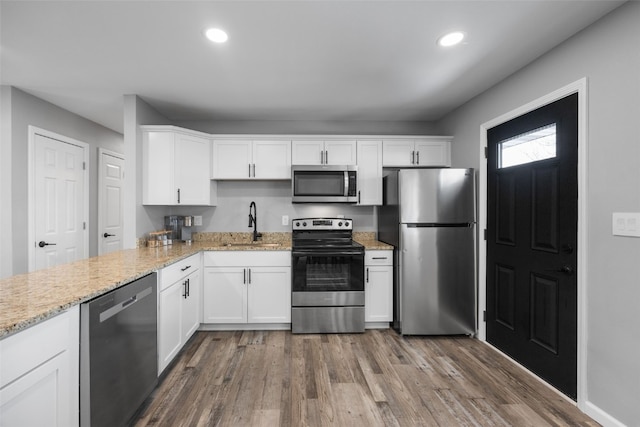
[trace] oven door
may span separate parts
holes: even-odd
[[[311,249],[297,250],[293,249],[292,254],[292,306],[337,306],[360,305],[364,304],[364,252],[360,250],[329,250]]]

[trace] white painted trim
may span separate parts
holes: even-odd
[[[588,222],[587,199],[588,176],[587,171],[588,164],[587,105],[587,78],[585,77],[489,121],[480,125],[480,150],[478,198],[479,207],[478,220],[480,235],[487,226],[487,161],[485,157],[485,149],[487,145],[487,130],[548,104],[572,94],[578,93],[578,215],[577,288],[578,292],[577,311],[577,405],[584,412],[588,393],[586,385],[587,371],[587,267],[587,226]],[[481,317],[486,308],[486,244],[480,244],[478,250],[478,338],[486,342],[486,324]]]
[[[101,233],[103,229],[104,221],[101,204],[103,199],[104,183],[104,178],[102,174],[104,163],[103,155],[107,155],[125,161],[124,155],[99,147],[98,148],[98,217],[97,239],[98,245],[98,255],[102,255],[102,243],[101,245],[102,238]]]
[[[90,227],[89,220],[89,187],[90,183],[89,178],[90,167],[89,158],[89,144],[84,142],[30,125],[28,127],[28,234],[28,272],[35,270],[35,163],[35,137],[37,134],[49,138],[80,147],[83,151],[83,160],[86,166],[84,173],[84,197],[85,201],[84,205],[83,220],[86,224],[84,232],[84,251],[83,258],[87,258],[89,253],[89,231]]]
[[[589,401],[586,401],[581,409],[583,412],[605,427],[626,427],[626,425],[615,418],[600,408]]]

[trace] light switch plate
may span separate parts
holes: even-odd
[[[285,226],[289,224],[289,216],[287,215],[283,215],[282,218],[282,225]]]
[[[197,215],[199,216],[194,216],[193,223],[194,226],[202,226],[202,216]]]
[[[628,212],[614,212],[612,215],[612,235],[622,236],[640,237],[640,213]]]

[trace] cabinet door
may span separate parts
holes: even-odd
[[[392,266],[365,266],[365,322],[391,322],[393,319],[392,298],[393,270]]]
[[[79,329],[80,325],[79,306],[75,306],[59,315],[0,340],[0,426],[49,426],[72,427],[79,425]]]
[[[201,313],[200,315],[201,305],[201,280],[202,282],[201,270],[197,270],[190,274],[184,281],[188,281],[186,285],[188,291],[186,297],[182,299],[182,310],[181,314],[182,322],[182,346],[193,335],[200,325]]]
[[[252,159],[252,141],[240,140],[213,140],[212,169],[212,179],[250,179]]]
[[[169,287],[160,292],[159,296],[158,335],[158,373],[160,374],[179,352],[183,344],[182,339],[183,334],[181,312],[184,289],[183,284],[184,280],[180,280]]]
[[[292,141],[292,164],[297,165],[320,165],[324,163],[324,141],[304,141],[300,140],[298,141]]]
[[[387,167],[390,166],[412,166],[415,158],[415,145],[413,140],[383,140],[383,166]]]
[[[358,205],[382,205],[382,141],[357,141],[357,147],[358,169]]]
[[[210,267],[204,269],[203,300],[203,323],[246,323],[247,317],[246,309],[247,291],[247,269],[240,267]]]
[[[250,282],[248,285],[248,323],[289,323],[291,319],[291,267],[250,267]]]
[[[143,176],[143,204],[148,205],[173,205],[177,203],[177,193],[174,178],[174,132],[154,132],[152,131],[143,133],[143,152],[142,156]]]
[[[291,179],[291,141],[254,141],[253,146],[253,177],[259,179]]]
[[[446,140],[435,141],[417,140],[416,143],[416,166],[438,166],[449,167],[451,163],[450,160],[450,143]]]
[[[357,165],[356,146],[356,141],[352,140],[327,140],[325,143],[325,163],[329,165]]]
[[[69,364],[68,359],[68,352],[63,352],[27,374],[0,390],[0,426],[55,426],[64,427],[78,424],[78,414],[69,413],[66,393],[68,393],[67,386],[63,382],[68,375]]]
[[[208,205],[211,203],[210,160],[210,140],[194,136],[180,134],[176,134],[175,141],[175,181],[176,191],[179,191],[178,204],[185,205]]]

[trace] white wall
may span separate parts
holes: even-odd
[[[637,315],[640,298],[640,238],[616,237],[611,234],[611,212],[640,212],[640,24],[640,2],[629,2],[446,117],[439,124],[444,133],[455,135],[452,147],[452,164],[457,167],[479,167],[479,125],[584,77],[588,78],[588,122],[587,207],[588,229],[586,254],[587,264],[586,287],[587,308],[586,393],[583,409],[603,422],[637,425],[640,415],[640,334]]]
[[[0,202],[0,224],[12,224],[12,206],[11,175],[12,171],[11,146],[11,89],[7,86],[0,86]],[[0,245],[0,279],[12,275],[13,269],[13,250],[10,244]],[[8,226],[0,227],[0,242],[12,242],[12,227]]]
[[[65,136],[88,143],[90,147],[89,180],[90,191],[89,230],[89,256],[96,256],[98,249],[97,229],[98,149],[100,147],[119,153],[123,153],[123,142],[122,135],[86,119],[13,87],[4,87],[3,91],[3,103],[7,105],[8,112],[3,109],[3,119],[8,114],[10,136],[7,151],[10,155],[10,167],[11,215],[9,223],[4,223],[3,227],[11,227],[11,238],[12,275],[28,271],[28,220],[27,216],[28,152],[28,126],[32,125]],[[3,166],[6,161],[3,147]],[[6,132],[3,122],[3,133]]]
[[[174,123],[175,125],[208,133],[229,134],[323,134],[344,135],[348,134],[357,135],[421,135],[438,134],[437,129],[434,122],[420,121],[409,122],[387,121],[314,121],[310,120],[286,121],[231,120],[225,121],[179,121]]]
[[[142,206],[142,138],[141,125],[166,124],[171,124],[168,119],[139,97],[135,95],[124,95],[123,99],[125,159],[125,189],[124,238],[123,245],[125,249],[136,247],[136,238],[143,237],[148,232],[161,229],[164,223],[164,217],[167,213],[169,208],[161,206]]]

